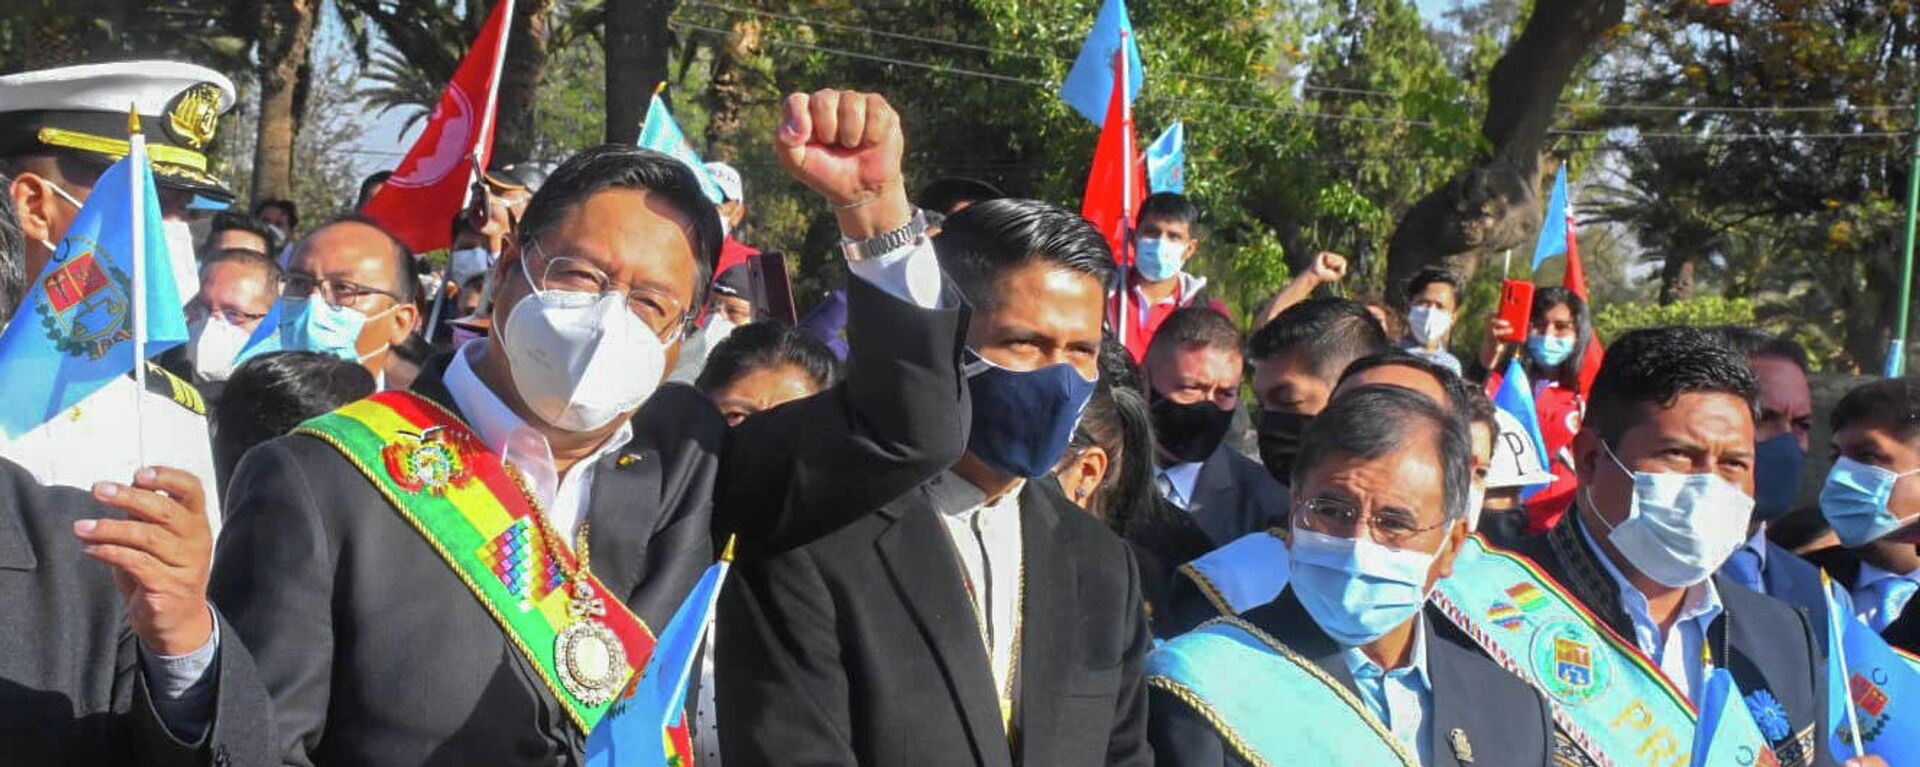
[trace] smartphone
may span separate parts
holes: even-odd
[[[797,325],[796,308],[793,300],[791,283],[783,253],[775,251],[758,254],[747,260],[753,294],[749,299],[755,309],[755,320],[776,320],[790,327]]]
[[[1498,342],[1517,343],[1526,341],[1530,330],[1530,315],[1536,286],[1527,280],[1503,280],[1496,317],[1505,320],[1510,328],[1510,332],[1497,338]]]

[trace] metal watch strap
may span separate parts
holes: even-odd
[[[848,262],[856,262],[877,258],[913,243],[927,232],[927,223],[924,213],[916,207],[908,222],[903,226],[863,240],[851,240],[843,238],[840,243],[841,252]]]

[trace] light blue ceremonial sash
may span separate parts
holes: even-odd
[[[1222,615],[1237,615],[1272,601],[1284,590],[1290,576],[1288,552],[1281,529],[1248,534],[1180,567],[1180,572],[1190,579]]]
[[[1470,535],[1463,544],[1451,577],[1440,580],[1429,599],[1497,662],[1551,698],[1554,720],[1597,763],[1619,767],[1681,767],[1687,764],[1695,737],[1697,717],[1694,707],[1633,645],[1622,639],[1527,558],[1487,545],[1479,535]]]
[[[1147,657],[1147,683],[1180,699],[1211,724],[1231,750],[1252,765],[1325,765],[1335,767],[1420,767],[1418,763],[1353,693],[1308,659],[1299,656],[1257,628],[1235,617],[1222,617],[1159,646]]]

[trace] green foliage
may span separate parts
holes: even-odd
[[[1657,303],[1618,303],[1601,306],[1594,316],[1594,331],[1604,341],[1634,329],[1674,325],[1704,327],[1722,325],[1754,325],[1756,320],[1754,303],[1746,298],[1727,298],[1716,296],[1702,296],[1661,305]]]

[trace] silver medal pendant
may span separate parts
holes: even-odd
[[[626,655],[618,636],[607,626],[596,618],[605,614],[604,603],[593,594],[590,584],[578,580],[568,610],[575,620],[563,629],[555,639],[554,656],[555,664],[562,686],[583,705],[595,707],[611,702],[619,693],[629,671]]]

